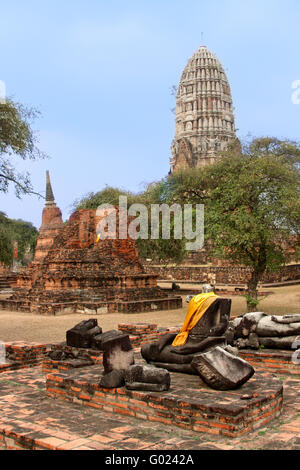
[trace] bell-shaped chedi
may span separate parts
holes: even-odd
[[[47,243],[38,245],[39,255],[25,273],[20,275],[18,282],[18,288],[10,301],[12,309],[36,311],[40,313],[73,312],[101,313],[116,312],[136,312],[152,310],[162,310],[181,307],[182,303],[181,297],[175,296],[168,297],[157,285],[157,275],[146,274],[138,256],[136,242],[129,238],[119,238],[119,211],[116,207],[116,238],[97,238],[97,228],[101,219],[96,210],[83,209],[75,212],[66,223],[59,227],[59,217],[54,217],[43,221],[40,237],[42,243],[42,234]],[[51,238],[55,230],[59,231],[51,243]],[[47,205],[44,210],[47,216]],[[49,204],[49,208],[55,207]]]
[[[54,239],[58,234],[63,225],[62,214],[60,209],[56,205],[50,180],[49,170],[46,173],[46,203],[42,215],[42,224],[40,229],[35,252],[34,262],[41,262],[47,254],[49,250],[53,243]]]

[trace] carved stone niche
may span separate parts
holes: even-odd
[[[169,334],[164,336],[157,342],[143,345],[141,349],[141,354],[146,361],[151,364],[171,371],[180,372],[196,375],[195,369],[190,365],[193,359],[195,354],[209,351],[217,346],[226,347],[226,338],[223,336],[228,326],[231,306],[231,299],[217,298],[189,334],[187,342],[184,346],[171,346],[177,334]]]

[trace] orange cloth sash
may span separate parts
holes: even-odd
[[[179,333],[173,341],[172,346],[183,346],[187,341],[190,330],[195,327],[198,322],[206,312],[211,305],[219,296],[216,295],[212,292],[208,292],[210,293],[200,294],[193,297],[189,303],[187,312],[185,320],[183,325]]]

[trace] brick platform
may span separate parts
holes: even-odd
[[[199,377],[171,373],[171,387],[169,391],[161,393],[129,391],[125,387],[117,389],[104,389],[98,385],[103,369],[100,365],[62,372],[57,372],[47,375],[46,386],[48,397],[63,399],[67,401],[96,409],[101,412],[112,412],[119,415],[132,417],[153,422],[158,422],[192,431],[232,437],[242,436],[265,425],[280,415],[282,406],[282,384],[278,378],[266,373],[257,372],[251,380],[237,391],[220,392],[208,388]],[[250,399],[242,399],[242,395],[247,395]],[[137,362],[142,361],[138,356]]]
[[[11,342],[5,344],[6,354],[6,362],[3,364],[0,363],[0,373],[2,372],[35,366],[41,363],[48,354],[49,345],[35,343],[17,342]]]
[[[300,450],[300,406],[298,401],[300,377],[281,376],[284,390],[283,408],[280,416],[264,427],[236,439],[216,434],[200,433],[166,425],[160,422],[151,422],[124,415],[103,411],[87,406],[76,405],[65,400],[53,400],[45,395],[45,377],[40,366],[28,369],[7,372],[0,375],[0,449],[84,450],[147,450],[155,453],[161,450],[236,450]]]
[[[264,349],[259,351],[251,350],[240,350],[238,355],[254,366],[255,369],[263,369],[275,373],[280,373],[287,374],[296,375],[300,376],[300,363],[297,364],[293,362],[292,356],[295,351],[291,351],[273,350]]]

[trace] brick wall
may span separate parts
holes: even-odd
[[[0,372],[4,372],[9,370],[13,370],[30,367],[33,367],[41,363],[48,353],[48,346],[44,344],[17,342],[14,342],[5,344],[6,352],[6,360],[5,364],[0,364]]]
[[[239,266],[235,267],[225,266],[177,266],[145,265],[146,272],[147,271],[158,274],[159,279],[166,280],[171,278],[178,281],[183,280],[189,280],[206,283],[211,282],[213,278],[216,283],[225,284],[246,284],[251,274],[250,268]],[[261,281],[265,283],[269,283],[287,281],[300,280],[300,263],[283,267],[277,272],[267,272]]]

